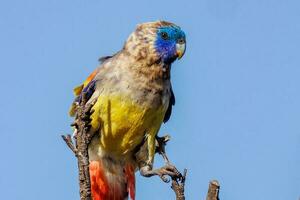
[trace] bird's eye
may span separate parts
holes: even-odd
[[[167,40],[168,38],[168,34],[166,32],[162,32],[161,35],[162,39]]]

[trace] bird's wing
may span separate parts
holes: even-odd
[[[74,88],[73,91],[75,96],[75,100],[73,102],[69,111],[69,115],[72,116],[74,116],[76,112],[76,107],[81,101],[83,92],[85,92],[87,96],[85,96],[89,99],[92,95],[95,89],[95,83],[96,81],[94,79],[96,75],[97,75],[100,70],[100,67],[99,67],[95,69],[82,84]]]
[[[87,94],[87,98],[89,99],[92,95],[95,89],[95,86],[96,80],[94,80],[97,74],[100,72],[101,68],[101,64],[102,64],[106,61],[114,57],[117,53],[110,56],[106,56],[99,58],[100,66],[95,69],[82,84],[74,88],[73,91],[75,96],[75,100],[73,102],[69,111],[69,115],[72,116],[74,116],[76,112],[76,106],[81,100],[82,96],[82,92],[88,93]]]
[[[176,105],[175,104],[175,97],[174,93],[172,89],[172,86],[170,89],[171,94],[169,104],[166,112],[164,118],[163,122],[166,123],[170,118],[172,110],[172,106]]]

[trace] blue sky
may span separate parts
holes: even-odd
[[[188,176],[185,195],[188,200],[205,198],[209,180],[218,179],[221,185],[220,200],[297,200],[300,196],[300,102],[300,11],[300,2],[295,0],[243,0],[151,1],[50,0],[11,0],[0,2],[0,39],[1,71],[0,88],[2,92],[0,100],[1,151],[0,177],[1,199],[14,200],[28,200],[79,199],[78,190],[76,161],[61,139],[59,134],[71,132],[69,125],[71,121],[67,114],[72,98],[72,88],[83,80],[97,65],[98,57],[112,54],[121,48],[125,40],[137,23],[162,19],[174,22],[182,27],[187,36],[187,49],[185,57],[174,64],[172,71],[172,82],[176,97],[176,104],[170,121],[162,127],[160,134],[170,133],[172,138],[167,147],[169,157],[179,169],[188,168]],[[137,174],[137,199],[150,200],[174,199],[171,189],[157,178],[144,178]],[[157,158],[157,166],[162,164],[161,159]]]

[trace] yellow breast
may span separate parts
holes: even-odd
[[[93,108],[94,112],[91,117],[91,123],[93,130],[100,130],[100,145],[103,150],[121,156],[132,151],[135,147],[141,143],[148,133],[156,134],[160,127],[164,117],[167,107],[162,105],[158,108],[153,108],[153,106],[144,104],[139,104],[128,97],[126,97],[119,95],[100,95],[96,103]]]

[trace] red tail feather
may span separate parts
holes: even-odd
[[[101,161],[91,161],[89,166],[90,170],[91,188],[93,200],[124,200],[128,198],[128,193],[132,200],[135,200],[135,175],[134,168],[131,166],[121,167],[123,166],[116,166],[116,163],[112,163],[108,164],[104,163]]]
[[[135,171],[133,167],[134,166],[128,165],[125,169],[125,173],[127,181],[127,190],[131,199],[134,200],[135,200]]]

